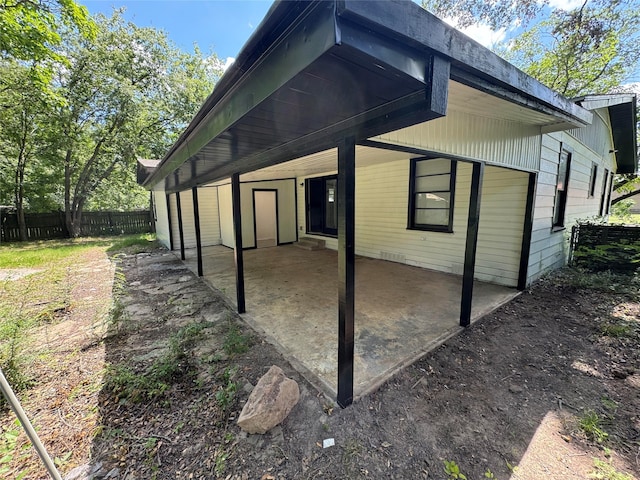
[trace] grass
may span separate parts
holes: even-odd
[[[74,269],[78,267],[78,256],[90,249],[96,248],[111,252],[126,251],[132,248],[149,248],[155,238],[148,234],[119,237],[88,238],[4,244],[0,248],[0,269],[29,268],[39,270],[20,279],[0,281],[0,366],[11,384],[16,391],[24,390],[34,385],[29,372],[31,361],[30,337],[33,329],[48,323],[54,323],[63,318],[73,308],[72,299],[72,283]],[[5,399],[0,396],[0,406]]]
[[[135,403],[147,400],[155,400],[163,397],[174,381],[189,373],[188,370],[187,351],[200,336],[202,331],[211,325],[206,322],[188,324],[170,337],[166,351],[149,366],[146,370],[138,371],[127,365],[108,365],[105,375],[105,388],[113,393],[120,400],[125,399]]]
[[[623,216],[613,215],[609,216],[609,222],[607,222],[611,224],[615,224],[640,225],[640,214],[631,214]]]
[[[618,471],[614,466],[609,463],[596,459],[594,459],[594,470],[590,473],[590,478],[598,480],[634,480],[634,477],[628,474]]]
[[[607,441],[609,434],[603,429],[601,417],[594,410],[588,410],[579,418],[579,426],[580,428],[590,440],[594,441],[599,444],[602,444]]]
[[[636,274],[624,274],[607,271],[592,272],[573,267],[567,267],[556,272],[552,273],[553,282],[560,287],[565,286],[570,286],[582,289],[592,290],[614,294],[622,294],[630,296],[635,299],[640,297],[640,275]]]

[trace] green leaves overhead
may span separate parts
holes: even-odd
[[[77,4],[72,0],[0,0],[0,55],[15,59],[36,62],[51,58],[60,60],[61,56],[52,49],[62,41],[59,32],[60,25],[74,28],[83,35],[91,38],[95,33],[95,27],[90,19],[86,8]]]
[[[581,8],[566,12],[558,10],[554,11],[549,18],[537,24],[514,40],[507,55],[508,59],[520,66],[524,71],[551,88],[568,97],[573,97],[587,94],[608,93],[625,81],[636,70],[640,56],[640,44],[638,40],[638,29],[640,25],[640,10],[627,7],[615,0],[603,6],[599,5],[591,6],[585,3]]]
[[[72,235],[77,232],[84,208],[127,209],[148,205],[148,194],[135,183],[135,163],[137,158],[161,158],[210,93],[221,72],[221,63],[214,54],[206,57],[197,48],[194,54],[182,52],[169,41],[164,33],[153,28],[142,28],[124,20],[119,10],[110,17],[100,16],[86,20],[91,27],[91,36],[84,33],[76,21],[85,11],[69,0],[54,2],[34,3],[20,10],[18,4],[11,18],[17,26],[33,20],[31,24],[35,29],[37,16],[39,32],[29,43],[3,43],[0,84],[0,138],[1,203],[23,208],[65,209],[68,228]],[[1,24],[2,34],[9,38],[10,29]],[[6,7],[0,14],[8,15]]]

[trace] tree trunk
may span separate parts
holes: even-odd
[[[72,153],[71,149],[68,149],[65,157],[64,190],[65,221],[67,231],[67,235],[71,238],[77,237],[72,214],[71,201],[71,167]]]
[[[18,227],[20,241],[27,241],[27,232],[24,211],[24,176],[26,164],[26,157],[27,157],[25,145],[26,140],[23,135],[23,141],[20,147],[15,175],[14,193]]]

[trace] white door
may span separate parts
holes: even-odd
[[[253,190],[254,200],[254,213],[256,241],[256,247],[259,248],[277,246],[277,220],[276,191]]]

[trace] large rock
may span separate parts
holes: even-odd
[[[238,424],[241,429],[251,434],[257,433],[263,434],[282,422],[288,415],[299,399],[299,388],[297,382],[286,377],[282,369],[274,365],[269,370],[258,382],[249,397],[238,419]]]

